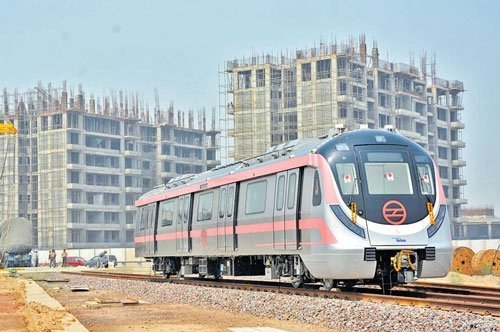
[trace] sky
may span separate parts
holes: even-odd
[[[365,33],[368,49],[376,40],[382,60],[409,63],[411,55],[418,61],[420,54],[436,55],[437,75],[446,79],[463,81],[465,88],[462,119],[466,126],[462,138],[466,143],[463,156],[467,163],[463,174],[468,183],[465,187],[465,197],[471,205],[495,205],[496,214],[500,216],[500,108],[497,103],[500,92],[500,1],[294,1],[133,1],[116,0],[102,1],[45,1],[4,1],[0,15],[0,88],[33,88],[39,80],[59,86],[64,79],[75,88],[82,82],[85,92],[100,95],[109,89],[144,92],[144,98],[154,101],[154,88],[158,89],[161,103],[164,107],[171,99],[177,109],[193,109],[217,107],[219,95],[218,68],[227,60],[261,54],[287,52],[318,45],[321,40],[339,42]]]

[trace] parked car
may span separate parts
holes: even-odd
[[[117,265],[117,259],[115,255],[105,255],[102,261],[103,267],[108,268],[111,263],[115,268]],[[92,267],[97,267],[98,265],[99,256],[95,256],[85,262],[85,266]]]
[[[86,261],[84,258],[80,257],[72,256],[68,256],[66,259],[66,264],[74,267],[81,266],[85,265]]]

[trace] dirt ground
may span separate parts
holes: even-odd
[[[89,305],[89,301],[93,301],[97,298],[109,300],[118,300],[126,298],[127,294],[122,294],[92,290],[82,293],[75,293],[70,291],[61,284],[38,282],[52,296],[57,300],[87,328],[91,331],[218,331],[228,331],[228,328],[239,327],[271,327],[291,331],[332,331],[325,328],[288,321],[269,319],[247,314],[239,314],[187,305],[173,305],[165,303],[155,304],[146,303],[128,306],[117,303],[97,305]],[[7,273],[2,273],[0,277],[0,331],[27,331],[32,332],[62,330],[69,322],[64,321],[65,311],[54,310],[39,304],[26,304],[24,300],[24,285],[16,278],[7,277]],[[500,287],[500,278],[492,276],[468,276],[451,272],[446,278],[421,279],[425,281],[460,284],[483,285]],[[42,279],[46,278],[46,274],[41,274]]]
[[[14,278],[8,277],[5,273],[0,275],[0,331],[7,331],[47,332],[50,331],[61,330],[64,325],[63,320],[65,316],[65,311],[55,310],[39,304],[31,303],[26,303],[25,298],[25,293],[24,284],[21,283],[18,278]]]
[[[24,287],[16,281],[3,275],[0,278],[0,314],[1,330],[6,331],[18,331],[27,329],[23,314],[24,304]]]
[[[63,287],[54,287],[41,283],[48,293],[56,299],[86,327],[91,331],[210,331],[228,331],[228,328],[237,327],[272,327],[290,331],[332,331],[332,330],[311,325],[301,324],[290,321],[283,321],[268,319],[247,314],[238,314],[188,305],[154,304],[141,304],[125,306],[120,303],[107,304],[95,306],[95,304],[89,306],[88,302],[97,298],[109,300],[119,300],[127,297],[127,295],[102,291],[91,290],[87,292],[71,292]]]
[[[420,279],[417,281],[433,282],[437,282],[449,284],[469,285],[473,285],[493,287],[500,287],[500,277],[495,276],[491,275],[483,276],[470,276],[462,274],[455,272],[450,272],[447,276],[443,278],[428,278]]]

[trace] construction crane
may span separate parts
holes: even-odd
[[[0,123],[0,134],[16,134],[17,132],[17,130],[12,123]]]

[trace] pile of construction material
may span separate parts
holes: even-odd
[[[19,217],[8,219],[0,220],[0,251],[2,255],[7,252],[12,255],[22,255],[30,253],[32,249],[32,241],[33,235],[32,224],[29,220]]]
[[[467,247],[456,247],[453,252],[453,257],[450,269],[451,272],[456,272],[467,275],[489,275],[500,276],[500,250],[491,249],[479,251],[477,254],[471,249]]]

